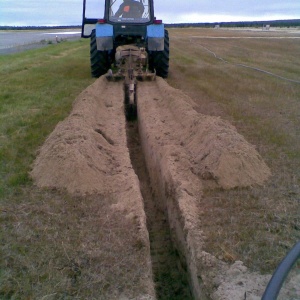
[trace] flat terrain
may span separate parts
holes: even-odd
[[[283,30],[267,32],[259,30],[213,30],[179,29],[171,31],[172,48],[171,71],[168,83],[182,90],[197,103],[197,111],[206,114],[219,116],[230,121],[247,140],[254,144],[271,169],[273,175],[271,179],[264,187],[241,190],[214,192],[207,190],[207,215],[202,219],[209,233],[208,250],[216,255],[231,260],[240,259],[257,270],[266,271],[273,269],[284,252],[300,238],[299,226],[300,130],[300,104],[299,100],[300,90],[300,65],[297,55],[300,49],[299,31],[287,32]]]
[[[194,293],[199,282],[209,299],[244,299],[245,295],[260,297],[271,273],[295,242],[300,239],[300,61],[300,31],[279,31],[208,29],[170,29],[170,75],[166,82],[158,78],[156,83],[140,83],[138,90],[139,112],[138,122],[126,123],[123,113],[123,99],[122,84],[108,83],[102,78],[96,81],[89,76],[89,41],[65,42],[26,52],[0,57],[1,82],[0,101],[0,159],[1,235],[2,247],[0,296],[4,298],[91,299],[151,299],[156,295],[160,299],[188,299],[187,280]],[[299,283],[291,280],[281,299],[292,299],[299,288]]]
[[[66,40],[72,40],[80,38],[81,32],[73,29],[69,30],[52,30],[0,30],[0,55],[14,53],[26,50],[42,47],[48,44],[53,43],[57,43],[57,41]]]

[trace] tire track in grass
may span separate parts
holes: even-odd
[[[227,64],[235,65],[236,66],[251,69],[268,75],[290,82],[300,84],[300,81],[284,77],[273,73],[259,68],[239,63],[230,62],[227,60],[219,56],[214,52],[208,48],[202,45],[199,45],[208,52],[212,54],[215,58]],[[192,42],[192,41],[193,40],[189,41]]]

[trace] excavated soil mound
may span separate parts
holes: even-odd
[[[207,116],[197,113],[193,108],[193,101],[183,93],[171,87],[160,77],[154,82],[140,82],[138,88],[138,107],[140,136],[153,190],[160,200],[159,206],[167,211],[168,219],[176,247],[190,274],[190,285],[194,295],[204,295],[204,289],[214,286],[217,274],[223,274],[225,279],[228,267],[214,258],[207,260],[207,255],[202,250],[204,240],[199,219],[201,211],[202,192],[205,187],[220,187],[225,189],[262,184],[270,177],[270,171],[256,150],[228,123],[219,118]],[[91,194],[114,195],[113,207],[124,212],[124,218],[138,218],[137,230],[148,250],[149,244],[141,194],[137,177],[132,168],[126,142],[126,125],[123,108],[123,96],[122,83],[108,83],[105,78],[100,78],[80,95],[75,102],[71,115],[58,125],[40,150],[31,174],[37,185],[43,187],[65,189],[70,193],[82,195]],[[153,295],[153,287],[150,281],[151,270],[145,269],[145,284],[149,295]],[[235,278],[226,284],[219,278],[217,286],[226,290]],[[150,258],[149,250],[145,260],[145,265]]]
[[[103,290],[103,299],[153,299],[155,295],[152,275],[149,238],[146,226],[146,218],[138,179],[132,167],[127,146],[126,127],[123,104],[123,83],[108,83],[105,78],[101,78],[80,94],[74,103],[72,112],[66,119],[58,124],[39,151],[39,155],[34,163],[31,175],[38,186],[53,189],[65,190],[72,195],[78,196],[81,202],[90,201],[88,195],[100,195],[106,201],[99,201],[99,208],[103,213],[108,222],[113,222],[111,232],[100,247],[85,250],[101,259],[112,256],[120,259],[120,265],[129,268],[114,273],[119,278],[113,282],[105,276],[104,267],[99,276],[103,285],[110,286],[107,292],[114,288],[114,294],[106,295]],[[99,219],[97,231],[101,233],[106,231],[100,224],[104,223]],[[124,254],[126,247],[134,250],[130,253]],[[118,240],[109,241],[110,236],[117,236]],[[125,224],[134,224],[127,233],[129,226]],[[131,279],[133,287],[127,282]],[[133,262],[136,257],[136,264],[135,268]],[[115,215],[123,217],[116,219]],[[106,216],[105,212],[112,212]],[[101,262],[105,265],[110,262]],[[121,287],[117,284],[121,282]],[[117,263],[114,268],[118,267]]]
[[[177,250],[188,271],[190,284],[195,299],[212,299],[243,299],[245,292],[251,293],[257,297],[261,296],[268,278],[264,277],[262,282],[256,274],[251,274],[241,262],[244,277],[240,278],[240,272],[231,272],[231,267],[202,250],[207,237],[203,235],[201,223],[201,216],[204,212],[202,208],[203,199],[202,192],[205,187],[211,188],[215,187],[227,189],[238,187],[244,187],[264,183],[270,175],[270,171],[254,147],[247,142],[229,123],[215,117],[207,116],[197,113],[193,108],[194,102],[180,91],[171,87],[159,77],[155,83],[140,83],[138,91],[138,102],[139,128],[143,149],[153,188],[159,196],[160,201],[159,205],[167,211],[169,224],[174,237],[174,243]]]
[[[121,186],[128,186],[128,170],[133,169],[129,160],[124,158],[122,153],[127,152],[124,115],[122,105],[123,96],[122,84],[108,83],[101,79],[81,94],[76,101],[71,114],[65,121],[59,123],[42,148],[36,160],[31,174],[37,184],[42,187],[59,188],[67,189],[71,194],[114,193]],[[245,187],[255,184],[262,184],[270,175],[270,171],[253,146],[248,143],[236,130],[232,125],[218,118],[199,114],[192,108],[191,101],[188,97],[179,91],[172,88],[159,78],[156,83],[142,83],[143,92],[138,102],[146,102],[150,117],[149,123],[153,124],[154,134],[162,146],[167,145],[172,145],[173,151],[186,152],[191,163],[193,172],[205,181],[215,182],[219,186],[223,188]]]
[[[140,93],[139,98],[139,103],[144,103],[147,108],[147,120],[152,128],[153,135],[155,135],[161,146],[172,145],[173,152],[177,151],[186,153],[191,164],[192,172],[201,178],[204,183],[213,183],[225,189],[250,186],[257,184],[261,185],[267,180],[270,175],[270,170],[252,145],[247,142],[236,130],[233,126],[217,117],[206,116],[196,112],[193,108],[193,103],[191,99],[182,92],[171,87],[163,80],[157,79],[155,86],[151,83],[144,83],[139,88]]]
[[[124,186],[130,187],[131,181],[128,186],[127,171],[132,169],[126,145],[125,120],[122,105],[122,84],[112,84],[100,79],[81,94],[75,102],[70,116],[58,124],[41,149],[35,163],[31,174],[37,184],[42,187],[57,188],[67,189],[70,194],[88,194],[97,193],[104,194],[116,192],[120,187]]]

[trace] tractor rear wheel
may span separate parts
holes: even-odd
[[[101,76],[102,75],[106,74],[110,67],[108,51],[101,51],[97,50],[96,35],[96,33],[94,29],[91,34],[90,49],[90,54],[91,72],[92,76],[97,78]]]
[[[156,70],[156,75],[157,75],[163,78],[167,78],[168,77],[169,67],[169,35],[167,30],[165,30],[164,45],[164,50],[162,51],[152,51],[149,55],[149,69],[152,71]]]

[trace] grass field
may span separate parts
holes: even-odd
[[[0,73],[1,77],[0,138],[1,147],[0,158],[1,163],[0,190],[0,195],[6,196],[12,192],[21,185],[28,182],[28,172],[36,150],[46,137],[53,129],[57,122],[67,116],[76,95],[93,81],[90,77],[86,48],[86,43],[80,41],[75,43],[65,43],[9,56],[0,56]]]
[[[230,121],[257,149],[272,170],[272,179],[264,186],[229,191],[217,190],[205,190],[206,213],[200,217],[207,240],[205,250],[226,261],[242,260],[250,269],[265,272],[271,272],[294,243],[300,239],[300,171],[300,39],[280,38],[286,33],[191,29],[170,29],[170,44],[171,56],[169,84],[184,91],[195,101],[197,111],[206,114],[217,115]],[[28,174],[39,147],[54,128],[57,123],[69,114],[73,101],[79,93],[94,81],[90,78],[88,41],[77,41],[50,45],[45,48],[7,56],[0,56],[0,174],[1,246],[0,299],[37,299],[45,295],[63,299],[86,298],[93,297],[91,293],[93,270],[88,274],[81,273],[78,261],[71,258],[78,255],[77,243],[79,237],[89,234],[89,228],[84,228],[78,220],[85,220],[82,215],[92,213],[92,207],[87,208],[65,194],[52,191],[40,191],[35,188]],[[273,39],[265,38],[268,33]]]
[[[272,170],[273,177],[265,186],[229,191],[206,191],[206,214],[201,219],[207,239],[206,250],[225,260],[232,261],[237,259],[243,261],[254,270],[269,272],[274,270],[279,261],[300,237],[300,63],[297,57],[300,50],[300,39],[294,39],[295,35],[281,32],[242,31],[224,30],[179,29],[170,31],[171,46],[171,70],[168,82],[191,96],[197,104],[197,110],[202,113],[220,116],[230,121],[246,139],[254,145]]]
[[[94,81],[90,76],[88,53],[89,49],[87,41],[78,41],[50,45],[45,48],[6,56],[0,56],[0,80],[1,84],[0,99],[0,189],[1,235],[0,299],[37,299],[47,295],[52,295],[55,288],[56,293],[50,297],[73,298],[73,283],[79,271],[75,261],[68,259],[76,248],[74,238],[80,234],[80,226],[78,222],[83,210],[77,207],[75,200],[63,194],[47,192],[40,192],[33,187],[28,173],[39,148],[57,124],[69,114],[73,101],[79,93]],[[64,216],[63,209],[68,212],[69,217]]]

